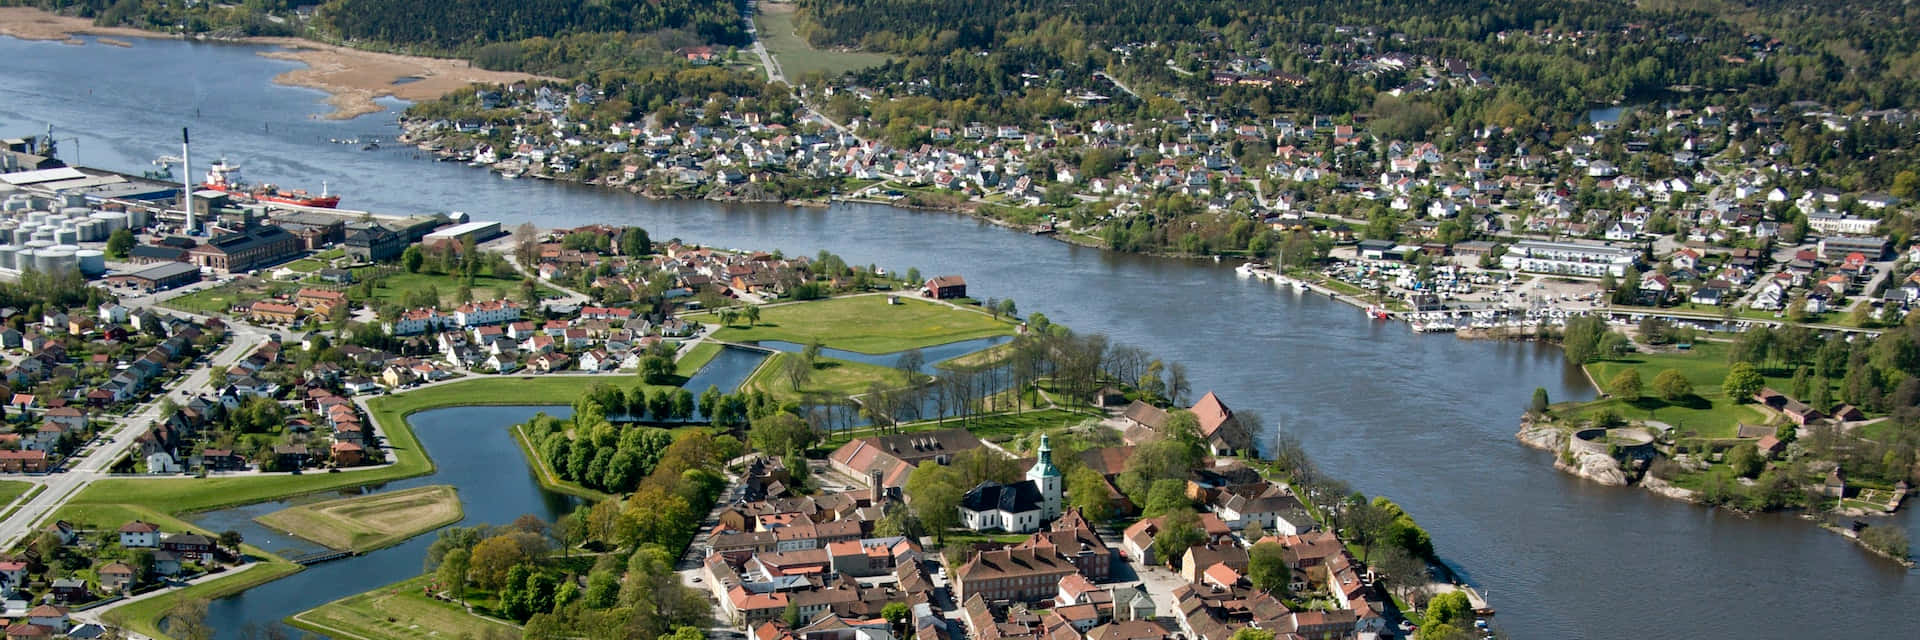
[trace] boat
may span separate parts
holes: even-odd
[[[1366,310],[1367,315],[1376,320],[1383,320],[1392,318],[1390,312],[1378,306],[1369,306]]]
[[[223,192],[240,199],[255,201],[321,208],[336,208],[340,200],[339,196],[327,194],[324,181],[321,194],[314,195],[302,190],[284,191],[269,183],[256,186],[245,184],[240,177],[240,167],[222,159],[212,165],[202,186],[207,189]]]

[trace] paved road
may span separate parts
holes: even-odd
[[[747,11],[743,12],[743,18],[747,33],[753,37],[752,49],[759,58],[763,67],[767,74],[769,83],[777,83],[790,84],[784,74],[777,61],[768,52],[759,36],[753,16],[757,14],[757,2],[749,1],[747,5]]]
[[[209,359],[208,364],[197,368],[167,388],[164,395],[149,402],[134,412],[119,419],[100,435],[108,441],[95,447],[79,461],[68,463],[66,471],[39,477],[35,480],[47,488],[22,506],[19,511],[0,525],[0,548],[9,548],[26,539],[44,519],[93,482],[108,475],[108,468],[132,447],[149,425],[160,418],[161,398],[172,396],[179,402],[202,390],[208,389],[213,368],[229,368],[267,338],[267,331],[245,325],[231,324],[232,341]]]

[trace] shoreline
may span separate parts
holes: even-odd
[[[526,80],[547,79],[532,74],[487,70],[473,67],[469,61],[368,51],[296,37],[197,38],[192,39],[265,47],[257,56],[301,63],[306,67],[287,71],[273,77],[274,84],[314,89],[328,94],[324,101],[332,111],[315,117],[333,120],[346,120],[386,110],[377,100],[390,97],[411,102],[430,100],[465,89],[476,83],[505,84]],[[125,38],[158,39],[188,39],[179,35],[122,27],[99,27],[85,19],[55,14],[31,7],[0,7],[0,35],[31,41],[55,41],[81,46],[88,44],[79,35],[95,36],[95,41],[108,46],[133,47]]]

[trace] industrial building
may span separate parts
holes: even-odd
[[[112,276],[108,281],[130,285],[148,292],[167,290],[201,281],[201,273],[199,267],[185,262],[165,262],[128,274]]]
[[[451,226],[431,232],[421,240],[424,245],[433,246],[443,243],[451,243],[456,247],[462,246],[469,240],[476,244],[490,240],[503,234],[500,222],[469,222]]]

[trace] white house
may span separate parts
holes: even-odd
[[[158,546],[160,534],[160,528],[156,525],[137,520],[121,526],[118,532],[121,546],[127,548],[154,548]]]

